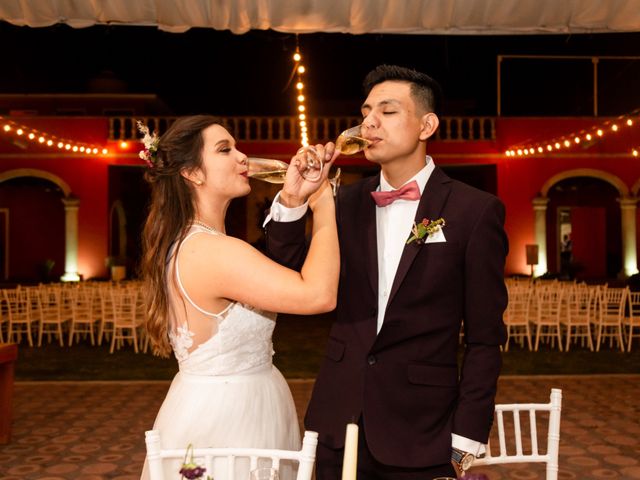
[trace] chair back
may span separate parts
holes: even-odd
[[[562,399],[562,389],[551,389],[550,403],[541,404],[535,403],[505,404],[499,404],[495,406],[498,432],[499,448],[499,455],[494,455],[491,449],[491,442],[487,447],[486,457],[475,460],[473,466],[516,463],[531,463],[535,462],[546,463],[546,480],[558,480],[558,464],[560,433],[560,423]],[[539,449],[538,438],[537,412],[549,412],[549,419],[545,454],[541,454]],[[512,412],[513,417],[514,439],[515,444],[507,448],[507,436],[505,428],[504,417],[505,412]],[[525,438],[521,429],[520,412],[528,413],[529,421],[529,436],[530,448],[525,452],[523,445],[523,438]]]
[[[227,478],[221,478],[217,475],[214,480],[235,480],[235,470],[237,459],[249,459],[249,467],[250,471],[258,468],[258,460],[266,460],[270,462],[270,467],[279,470],[281,460],[294,461],[298,463],[298,471],[296,480],[311,480],[316,453],[318,433],[306,430],[301,450],[294,451],[273,449],[239,448],[193,448],[193,457],[197,463],[206,469],[207,475],[212,473],[214,460],[223,459],[227,465]],[[180,460],[184,459],[187,453],[187,448],[181,449],[162,449],[159,430],[150,430],[145,433],[145,438],[150,480],[166,480],[177,478],[178,472],[172,472],[171,476],[165,477],[163,467],[163,460],[168,459]]]

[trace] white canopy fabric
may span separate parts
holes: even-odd
[[[282,32],[297,33],[327,32],[360,34],[368,33],[425,34],[514,34],[620,32],[640,31],[640,0],[0,0],[0,19],[19,26],[42,27],[63,23],[79,28],[100,24],[155,26],[165,31],[180,33],[194,27],[211,28],[241,34],[253,29],[270,29]]]

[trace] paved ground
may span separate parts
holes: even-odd
[[[14,401],[15,409],[12,443],[0,447],[0,480],[66,480],[137,479],[144,457],[144,431],[150,427],[168,386],[167,382],[23,382],[16,385]],[[565,376],[505,377],[500,380],[498,403],[529,402],[547,403],[552,386],[563,389],[559,479],[640,479],[640,375],[604,375],[600,376]],[[545,478],[542,465],[523,464],[506,467],[487,467],[482,470],[491,479],[535,480]],[[313,382],[309,380],[290,380],[290,384],[300,416],[304,412]]]

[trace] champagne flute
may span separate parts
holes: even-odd
[[[286,174],[289,164],[280,160],[252,157],[247,158],[248,173],[248,177],[274,184],[283,184],[285,180]],[[340,183],[341,170],[338,168],[334,177],[329,179],[333,194],[335,196]]]
[[[338,151],[343,154],[350,155],[360,152],[369,146],[372,142],[362,137],[362,124],[343,131],[338,137],[335,143]],[[305,168],[301,171],[301,175],[306,179],[312,181],[316,181],[321,178],[324,166],[324,161],[319,157],[317,152],[313,146],[307,146],[298,151],[305,153],[306,164]]]

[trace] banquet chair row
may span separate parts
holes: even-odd
[[[34,346],[34,339],[37,334],[37,345],[41,346],[44,335],[50,340],[56,337],[61,346],[66,342],[70,346],[81,337],[88,338],[92,345],[101,344],[104,339],[110,339],[112,352],[127,342],[132,344],[136,353],[140,347],[147,352],[148,341],[142,327],[145,317],[140,285],[137,281],[120,284],[86,282],[81,284],[53,284],[0,290],[0,320],[0,341],[4,341],[4,327],[6,323],[6,340],[20,342],[24,336],[30,346]]]
[[[524,347],[526,342],[529,350],[538,350],[541,341],[548,341],[553,348],[556,343],[558,349],[568,351],[573,343],[578,341],[592,351],[598,351],[608,338],[610,349],[616,346],[623,351],[626,337],[627,350],[630,350],[633,337],[639,337],[638,328],[638,307],[632,308],[632,304],[637,305],[637,296],[625,288],[610,288],[606,286],[590,286],[579,284],[548,283],[541,285],[512,282],[508,287],[509,302],[504,314],[504,320],[509,337],[504,347],[507,352],[512,339]]]

